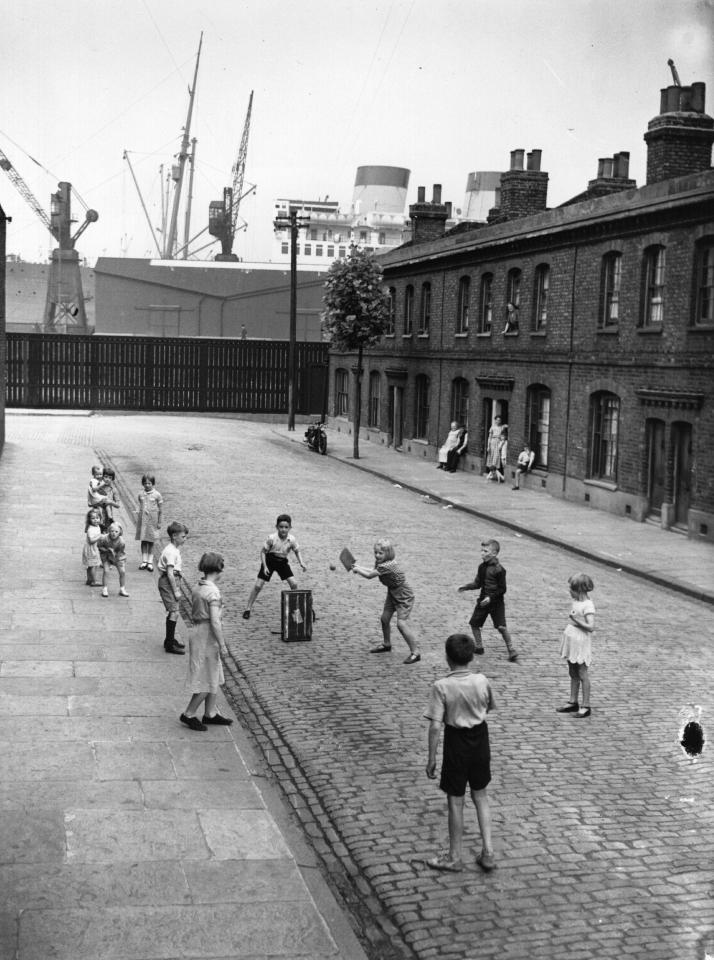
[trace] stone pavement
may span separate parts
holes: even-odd
[[[539,540],[610,565],[618,569],[714,604],[714,546],[709,542],[691,540],[678,531],[663,531],[658,524],[637,522],[535,491],[536,477],[525,477],[519,491],[513,491],[511,478],[514,468],[510,465],[505,484],[496,484],[462,468],[453,474],[438,470],[432,460],[393,450],[381,443],[360,440],[359,460],[353,459],[353,437],[338,427],[328,430],[328,455],[361,469],[481,518],[495,519],[505,526]],[[291,433],[286,427],[273,429],[289,439],[302,443],[303,430],[299,427]]]
[[[267,770],[238,725],[192,733],[177,720],[187,701],[184,658],[166,656],[162,649],[163,617],[153,576],[136,572],[132,522],[123,511],[129,551],[128,599],[119,598],[115,575],[108,600],[86,585],[80,563],[88,477],[96,457],[87,442],[87,418],[50,418],[41,431],[35,429],[40,420],[29,419],[21,438],[10,422],[9,438],[0,461],[0,581],[2,592],[0,625],[0,959],[9,960],[137,960],[207,958],[365,960],[363,952],[317,868],[317,860],[266,779]],[[62,443],[53,442],[55,428],[62,424]]]
[[[382,480],[367,443],[359,465],[313,454],[282,428],[225,418],[160,416],[9,417],[8,452],[36,441],[35,465],[64,446],[84,469],[92,448],[115,465],[130,495],[150,467],[167,502],[167,518],[184,519],[192,530],[183,555],[189,576],[204,549],[218,549],[227,560],[223,585],[229,655],[226,693],[270,774],[281,786],[327,876],[347,903],[372,958],[435,960],[621,960],[704,960],[704,941],[714,936],[714,792],[709,723],[714,704],[714,612],[710,604],[627,572],[613,556],[602,563],[527,534],[528,526],[547,532],[546,497],[531,495],[525,527],[503,526],[495,518],[452,507],[440,497],[454,479],[480,512],[486,497],[517,496],[472,477],[438,478],[432,487],[407,458],[385,451],[394,461]],[[473,863],[479,848],[473,814],[467,818],[465,873],[443,877],[426,869],[423,861],[443,847],[446,834],[445,799],[424,774],[426,730],[422,715],[430,683],[444,673],[443,638],[467,624],[473,598],[456,592],[456,586],[472,577],[483,536],[498,536],[509,580],[507,609],[521,660],[509,665],[499,637],[488,627],[480,666],[493,683],[498,709],[489,718],[493,756],[492,799],[498,869],[486,877]],[[264,537],[282,510],[290,511],[309,569],[298,579],[313,591],[318,616],[312,643],[283,644],[277,635],[279,587],[268,584],[247,623],[240,618]],[[370,657],[366,652],[378,637],[383,588],[328,567],[345,543],[365,562],[375,537],[393,535],[417,596],[414,617],[423,659],[415,668],[403,666],[401,639],[390,657]],[[597,626],[592,718],[580,722],[553,712],[568,692],[567,671],[558,659],[558,640],[568,610],[567,577],[584,567],[596,581]],[[72,559],[63,545],[54,563],[72,597],[82,593],[76,513],[67,521],[60,510],[50,518],[75,545]],[[702,755],[687,755],[680,745],[681,725],[700,706],[707,741]],[[687,562],[689,540],[651,528],[662,541],[661,563],[674,548],[676,569]],[[19,488],[30,467],[18,472],[11,536],[27,550],[19,525],[26,509]],[[118,635],[154,643],[148,624],[163,620],[160,608]],[[143,699],[174,727],[182,694],[165,710],[153,691]],[[75,485],[73,467],[52,474],[50,486],[65,498],[64,483]],[[129,572],[130,602],[113,597],[103,604],[132,604],[145,574]],[[4,560],[8,578],[24,575],[14,564],[19,548]],[[32,636],[52,643],[55,624],[34,629]],[[121,723],[131,725],[134,702],[126,696]],[[645,571],[655,548],[654,540],[641,559]],[[26,732],[27,713],[10,728]],[[699,552],[694,574],[712,554]],[[348,461],[352,441],[344,437],[343,458]],[[91,885],[80,892],[97,901]],[[24,622],[37,625],[38,609]],[[8,472],[0,459],[0,484]]]

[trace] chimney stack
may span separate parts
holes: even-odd
[[[647,184],[653,183],[710,169],[712,145],[714,141],[714,119],[705,113],[705,83],[697,82],[689,86],[674,84],[661,90],[660,114],[652,119],[644,136],[648,148],[647,165]]]
[[[533,150],[527,154],[525,170],[524,165],[525,149],[511,150],[511,168],[501,175],[500,188],[500,205],[489,212],[488,222],[493,223],[516,219],[541,212],[546,209],[548,174],[540,170],[542,150]]]
[[[409,206],[409,215],[412,226],[412,243],[416,244],[436,240],[445,235],[446,223],[451,211],[451,204],[442,204],[441,200],[442,184],[433,184],[432,202],[425,202],[425,186],[418,187],[417,196],[417,202]]]
[[[588,182],[586,199],[595,198],[630,189],[636,188],[636,181],[629,179],[629,162],[630,154],[626,151],[620,151],[611,158],[600,158],[598,161],[597,178]],[[581,200],[586,198],[580,196]]]

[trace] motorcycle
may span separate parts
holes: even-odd
[[[310,424],[305,432],[304,441],[311,449],[323,455],[327,454],[327,446],[326,427],[323,421],[317,421],[314,423]]]

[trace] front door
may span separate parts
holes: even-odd
[[[399,450],[402,446],[403,440],[404,418],[404,406],[403,402],[404,390],[402,386],[395,386],[392,388],[390,401],[391,409],[392,439],[393,447]]]
[[[657,419],[647,419],[646,424],[646,435],[648,466],[648,483],[647,487],[648,507],[649,514],[654,517],[661,517],[661,509],[665,496],[665,422]]]
[[[692,429],[691,424],[684,422],[677,422],[672,424],[673,474],[674,508],[674,523],[678,525],[687,526],[691,497],[692,437]]]

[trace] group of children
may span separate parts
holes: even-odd
[[[487,873],[495,868],[487,785],[491,781],[489,737],[486,716],[496,705],[488,678],[469,667],[475,655],[484,654],[481,630],[488,616],[504,640],[510,663],[519,659],[507,627],[505,611],[506,572],[499,560],[500,544],[493,538],[481,543],[481,562],[474,578],[457,591],[480,591],[470,621],[472,637],[462,633],[449,635],[444,646],[449,675],[433,683],[425,716],[429,721],[426,775],[436,779],[437,750],[442,728],[444,735],[440,788],[448,797],[449,850],[425,862],[434,870],[456,872],[463,870],[464,803],[467,785],[476,811],[483,846],[476,862]],[[225,560],[217,553],[203,553],[198,566],[202,578],[192,591],[188,673],[192,696],[179,720],[194,731],[206,731],[211,724],[230,725],[232,720],[221,715],[216,706],[217,693],[224,680],[222,657],[227,651],[222,629],[222,601],[218,586]],[[120,524],[113,519],[113,510],[119,506],[113,491],[114,473],[108,468],[94,467],[90,481],[83,562],[87,569],[87,585],[102,586],[102,596],[108,596],[107,577],[112,565],[119,571],[120,596],[128,597],[125,587],[126,550]],[[594,584],[587,574],[578,574],[568,580],[572,602],[559,653],[569,664],[570,700],[556,711],[582,719],[591,715],[589,673],[595,609],[589,596]],[[391,622],[396,615],[397,627],[410,650],[404,664],[421,662],[418,640],[408,621],[416,599],[389,539],[383,538],[374,543],[374,567],[352,564],[351,572],[366,579],[378,579],[388,589],[381,617],[382,643],[370,650],[371,654],[391,652]],[[182,594],[182,546],[189,532],[185,525],[174,520],[167,528],[169,540],[158,561],[158,588],[166,613],[165,652],[184,656],[186,646],[175,636]],[[242,618],[248,619],[261,589],[274,573],[293,590],[298,588],[289,560],[292,552],[304,572],[306,568],[288,514],[281,514],[262,547],[260,566]],[[159,536],[163,502],[152,475],[143,475],[135,538],[141,542],[141,569],[153,571],[153,548]],[[101,585],[96,578],[99,565],[103,570]]]

